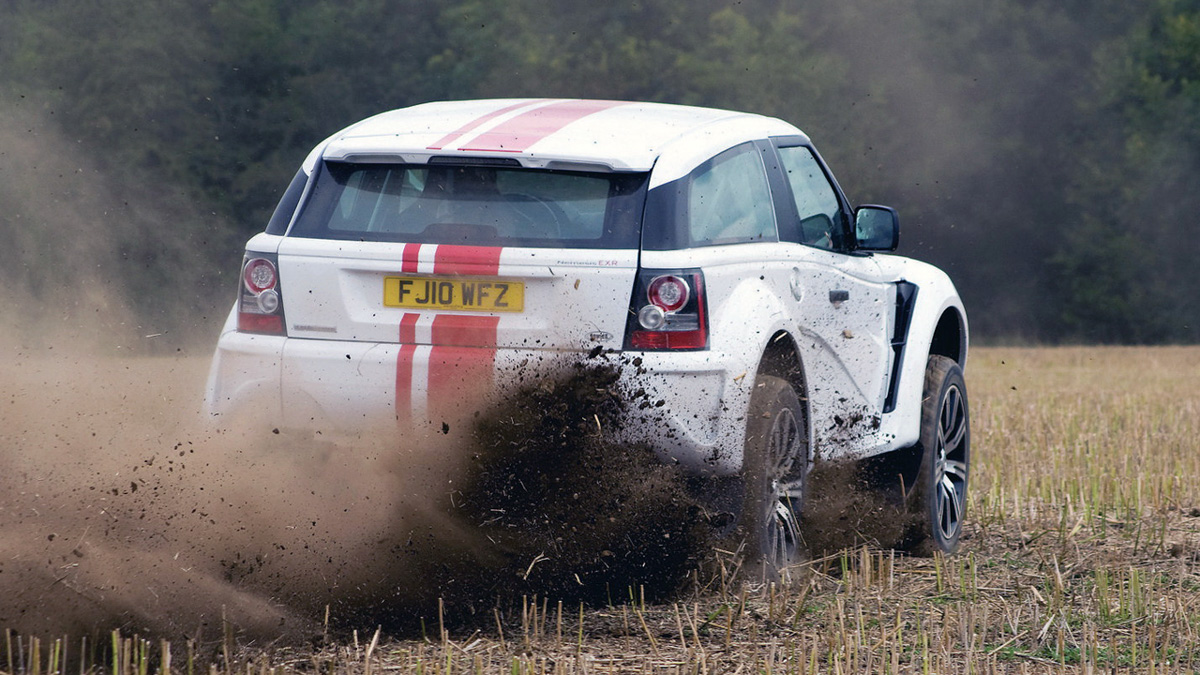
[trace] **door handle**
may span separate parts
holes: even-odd
[[[829,301],[834,304],[842,303],[848,301],[850,297],[850,294],[848,290],[829,290]]]

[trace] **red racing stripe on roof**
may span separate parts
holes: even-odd
[[[466,151],[523,152],[536,143],[572,123],[591,115],[625,103],[616,101],[567,100],[544,105],[520,114],[475,137],[462,149]]]
[[[543,100],[536,101],[526,101],[513,104],[490,112],[475,119],[443,137],[426,149],[440,150],[454,143],[459,139],[484,124],[507,113],[529,105],[535,105]]]

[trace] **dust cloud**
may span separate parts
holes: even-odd
[[[214,339],[234,291],[206,262],[225,223],[212,223],[213,241],[183,238],[173,226],[180,217],[203,220],[182,197],[152,182],[132,188],[101,158],[88,157],[52,120],[53,111],[27,104],[4,106],[0,136],[0,302],[0,628],[46,636],[100,632],[119,627],[145,635],[217,637],[225,621],[249,640],[299,639],[323,628],[326,606],[334,623],[357,621],[365,608],[400,607],[415,614],[431,594],[430,560],[472,560],[475,544],[443,507],[454,468],[453,438],[427,438],[397,429],[341,444],[283,437],[261,423],[216,430],[200,418],[200,403]]]
[[[597,366],[542,379],[476,418],[450,421],[451,433],[394,428],[335,443],[315,438],[295,439],[258,423],[218,430],[198,422],[207,357],[114,357],[7,345],[0,373],[5,392],[0,417],[0,626],[27,634],[53,636],[102,633],[113,628],[170,638],[218,638],[227,624],[247,643],[307,641],[327,631],[383,625],[401,632],[437,615],[440,600],[459,622],[491,616],[491,609],[526,594],[604,602],[645,585],[648,598],[675,590],[705,551],[708,532],[677,471],[658,463],[648,449],[609,441],[595,426],[618,427],[625,408],[611,367]]]
[[[64,354],[52,358],[11,347],[0,372],[7,398],[0,412],[0,551],[0,625],[27,633],[55,635],[121,628],[153,635],[216,636],[224,619],[250,639],[298,638],[315,631],[328,604],[335,619],[348,618],[367,603],[417,604],[412,590],[426,560],[471,554],[448,517],[438,512],[452,466],[434,444],[359,442],[347,447],[281,440],[270,429],[208,430],[197,423],[206,358],[130,359]]]
[[[56,343],[93,352],[115,354],[171,353],[186,348],[208,349],[221,319],[235,296],[234,282],[240,261],[238,228],[226,219],[200,209],[186,196],[151,172],[117,165],[109,158],[92,156],[80,138],[87,130],[63,130],[56,122],[52,105],[23,98],[0,101],[0,285],[0,329],[11,342],[42,348]]]

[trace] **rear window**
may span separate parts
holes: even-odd
[[[587,248],[637,248],[646,184],[646,174],[564,172],[488,166],[375,164],[325,162],[290,236],[347,240],[511,246]]]

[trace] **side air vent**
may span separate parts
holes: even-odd
[[[900,371],[911,325],[918,289],[916,285],[907,281],[901,281],[897,283],[895,319],[895,326],[891,344],[894,356],[890,379],[884,404],[883,413],[889,413],[895,410],[900,377]]]

